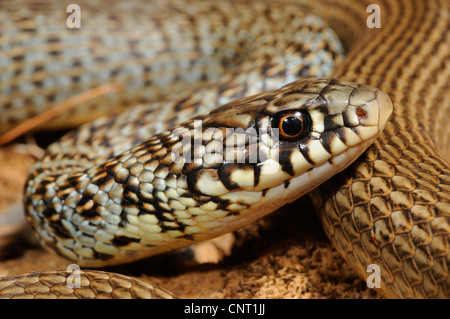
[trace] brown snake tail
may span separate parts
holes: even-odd
[[[79,31],[53,27],[65,13],[65,5],[49,2],[42,5],[16,0],[0,11],[0,68],[6,69],[0,76],[0,122],[4,128],[67,98],[67,92],[79,92],[104,83],[125,83],[126,91],[87,104],[81,122],[106,108],[140,105],[80,127],[49,147],[44,158],[31,168],[24,195],[27,219],[42,245],[81,265],[100,266],[124,263],[187,245],[232,231],[273,211],[304,194],[310,194],[329,239],[353,269],[365,280],[370,264],[380,268],[382,294],[392,298],[449,298],[450,290],[450,171],[445,156],[449,154],[450,78],[450,2],[443,0],[380,0],[381,28],[368,28],[367,9],[371,1],[334,0],[238,1],[170,1],[127,5],[112,1],[111,12],[95,4],[79,1],[84,11],[94,13]],[[62,283],[70,276],[60,271],[0,278],[0,297],[63,297],[73,293],[79,297],[173,297],[164,290],[117,275],[100,272],[82,272],[82,288],[71,289]],[[231,136],[236,142],[230,149],[224,148]],[[335,38],[336,32],[348,54],[343,58],[343,48]],[[241,162],[224,160],[230,155]],[[184,148],[192,141],[195,148]]]

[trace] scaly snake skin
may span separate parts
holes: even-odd
[[[48,271],[36,272],[9,277],[2,278],[0,282],[1,298],[46,299],[136,299],[173,299],[174,295],[160,288],[151,285],[142,281],[126,276],[118,274],[91,270],[87,271],[81,270],[79,273],[79,287],[70,288],[67,284],[70,280],[71,272],[55,271]]]
[[[308,84],[301,80],[276,91],[233,102],[201,118],[212,127],[249,127],[256,123],[266,129],[281,109],[294,109],[325,94],[326,106],[309,105],[315,134],[325,127],[335,132],[334,138],[317,135],[302,152],[288,142],[283,145],[281,159],[276,180],[254,173],[253,179],[243,179],[249,168],[243,169],[233,177],[238,168],[233,166],[200,170],[194,164],[185,168],[183,181],[170,179],[171,172],[180,168],[175,165],[168,170],[170,162],[160,165],[175,142],[170,133],[165,131],[147,141],[148,134],[163,130],[163,126],[141,131],[131,143],[146,142],[121,155],[131,138],[131,126],[122,131],[122,144],[114,150],[102,151],[117,134],[107,139],[98,132],[111,130],[108,120],[100,120],[50,147],[44,160],[36,165],[27,184],[25,201],[29,221],[43,243],[81,264],[94,265],[123,262],[139,258],[134,252],[142,244],[155,246],[147,255],[184,245],[232,230],[271,211],[312,189],[296,182],[298,174],[311,168],[310,163],[330,162],[323,152],[319,154],[317,141],[322,141],[322,149],[337,142],[336,136],[344,136],[350,147],[357,143],[347,133],[349,127],[370,140],[377,132],[364,133],[364,119],[372,121],[374,112],[381,114],[380,122],[368,124],[377,127],[389,113],[389,100],[378,90],[325,79]],[[311,194],[328,235],[349,264],[365,279],[367,264],[378,264],[381,268],[383,294],[390,297],[448,297],[450,284],[448,267],[450,263],[449,240],[450,227],[449,182],[447,164],[439,152],[446,152],[446,125],[436,122],[448,116],[449,104],[448,24],[449,8],[445,2],[380,1],[382,16],[381,30],[365,29],[367,2],[327,1],[311,4],[299,2],[283,5],[288,13],[290,5],[321,15],[335,30],[349,49],[348,57],[338,68],[333,77],[376,87],[389,94],[394,106],[394,113],[380,137],[351,167]],[[178,107],[168,101],[165,109],[173,113],[173,106],[181,115],[186,109],[186,117],[203,112],[194,93],[190,99],[179,100]],[[100,156],[113,159],[82,172],[90,162],[88,143],[99,149]],[[114,118],[134,123],[146,113],[142,107]],[[255,209],[249,195],[250,190],[260,192],[267,201],[263,209]],[[170,193],[170,188],[194,191],[173,206],[166,207],[170,199],[183,194]],[[234,10],[243,16],[247,5],[239,2],[235,6],[217,5],[228,15]],[[195,131],[192,121],[179,125],[182,118],[178,116],[164,123]],[[189,224],[188,220],[208,224],[213,233],[197,233],[196,224]],[[344,122],[325,120],[326,114],[341,114]],[[149,235],[143,240],[135,238],[142,224]],[[358,102],[364,105],[376,104],[381,107],[355,111]],[[68,167],[75,172],[72,176],[55,175]],[[168,241],[167,237],[179,237],[167,246],[155,245],[163,241]],[[259,13],[277,12],[273,6],[269,12],[262,4],[258,7]],[[333,159],[332,163],[341,169],[349,163]],[[242,196],[236,199],[235,192],[226,193],[225,189],[238,189]],[[274,203],[273,199],[282,195],[285,188],[285,200]],[[22,292],[2,294],[7,297],[21,296]],[[274,141],[270,138],[263,143],[270,149]],[[317,175],[320,182],[332,172]],[[73,224],[62,221],[61,215],[73,220]],[[121,198],[121,203],[108,202],[110,198]],[[76,159],[68,162],[64,152]],[[214,218],[224,221],[223,226],[216,224]],[[270,51],[256,58],[270,57]],[[189,212],[189,196],[194,209]],[[238,219],[250,211],[252,216]],[[107,213],[102,208],[102,203],[108,205]],[[238,68],[234,76],[241,74],[243,70]],[[186,210],[196,218],[186,217]],[[274,59],[266,58],[272,67]],[[199,211],[212,211],[207,216]],[[358,147],[353,153],[359,153],[363,149]],[[154,292],[155,297],[165,294]],[[280,19],[280,23],[292,20]],[[273,43],[279,45],[278,37]],[[65,200],[58,200],[57,194]]]

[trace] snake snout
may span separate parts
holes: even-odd
[[[373,87],[361,87],[361,88],[352,94],[349,100],[350,114],[352,114],[356,117],[355,122],[366,129],[370,127],[372,132],[380,133],[383,129],[393,110],[392,102],[387,94]],[[344,113],[349,113],[349,110],[345,110]]]
[[[383,130],[384,127],[393,111],[393,105],[391,100],[387,94],[381,91],[377,91],[376,93],[377,99],[376,97],[376,101],[378,104],[379,114],[379,118],[378,127],[380,131]]]

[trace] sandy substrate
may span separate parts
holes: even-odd
[[[365,282],[358,278],[333,248],[326,237],[308,199],[302,199],[294,203],[248,227],[235,233],[236,242],[230,255],[218,264],[198,264],[186,263],[178,256],[168,254],[121,266],[107,269],[108,270],[137,277],[170,290],[182,298],[380,298],[375,291],[366,287]],[[13,236],[8,236],[0,241],[0,276],[40,270],[65,269],[69,262]],[[33,162],[33,157],[19,153],[14,145],[0,148],[0,211],[4,211],[10,205],[21,200],[23,187],[28,169]],[[15,233],[15,229],[2,227],[0,238],[8,232]]]

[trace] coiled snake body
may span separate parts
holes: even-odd
[[[212,87],[194,89],[189,98],[180,94],[170,102],[142,106],[83,127],[49,147],[43,160],[33,167],[25,189],[26,217],[43,244],[81,265],[94,266],[122,263],[217,236],[258,218],[297,198],[345,167],[370,144],[374,142],[354,164],[310,193],[326,231],[338,250],[361,277],[367,276],[366,267],[371,264],[380,265],[383,294],[390,297],[448,297],[450,285],[450,207],[448,166],[441,154],[446,152],[446,128],[444,121],[449,112],[449,5],[444,1],[380,1],[382,27],[378,30],[366,28],[366,1],[325,1],[313,4],[303,1],[280,3],[207,2],[170,3],[170,14],[181,11],[178,24],[171,25],[165,4],[157,4],[152,10],[159,8],[151,22],[161,33],[152,34],[156,49],[133,55],[137,59],[160,58],[155,78],[146,80],[157,84],[172,78],[170,90],[182,91],[181,77],[172,61],[177,57],[201,60],[196,68],[188,63],[188,80],[213,78],[224,65],[239,65]],[[251,84],[262,75],[289,82],[301,74],[327,75],[331,71],[315,66],[314,57],[303,54],[302,59],[311,68],[302,71],[290,60],[279,59],[276,48],[296,52],[300,44],[285,31],[291,28],[321,29],[321,24],[313,19],[302,25],[294,13],[298,10],[318,14],[336,31],[348,49],[348,56],[332,75],[340,81],[327,78],[295,81],[278,90],[243,98],[208,112],[210,98],[220,106],[238,93],[254,94]],[[66,275],[56,272],[0,279],[0,293],[7,297],[24,295],[27,286],[55,281],[62,287]],[[236,51],[242,50],[253,56],[252,63],[240,65],[227,46],[215,50],[201,40],[207,35],[195,33],[202,29],[217,35],[219,40],[232,39],[218,21],[239,31],[241,38],[227,43]],[[225,145],[225,137],[241,137],[242,163],[223,161],[227,152],[206,152]],[[131,21],[140,21],[135,11],[123,9],[135,20],[112,14],[102,21],[107,27],[127,30]],[[132,282],[127,296],[169,296],[164,291]],[[319,40],[310,39],[309,43],[328,43],[329,55],[318,57],[324,61],[339,60],[340,46],[322,41],[328,31],[323,29]],[[46,40],[51,57],[65,57],[63,40],[53,37]],[[32,82],[45,92],[37,103],[51,96],[54,101],[62,98],[42,78]],[[130,87],[119,101],[125,106],[135,94],[142,103],[153,92],[136,93]],[[198,149],[187,157],[181,137],[187,133]],[[98,280],[110,284],[109,273],[86,273],[87,282]],[[128,38],[127,46],[139,47],[144,28]],[[197,57],[192,46],[214,54]],[[223,65],[214,65],[208,57],[219,55]],[[23,62],[25,56],[13,48],[16,62]],[[120,53],[111,54],[105,59],[121,61]],[[34,22],[21,16],[26,26],[34,30]],[[392,99],[393,113],[379,137],[373,142],[391,113]],[[3,96],[4,105],[12,107],[16,103]],[[271,80],[266,80],[260,87],[271,90]],[[33,73],[41,75],[52,66],[45,66]],[[280,36],[266,36],[267,27]],[[158,121],[156,125],[144,125],[147,119]],[[257,150],[256,162],[251,162],[252,150]],[[271,24],[259,21],[256,17],[265,16]],[[250,37],[250,47],[239,40]],[[77,63],[74,69],[81,68],[88,59]],[[138,78],[143,72],[130,68]],[[239,156],[236,145],[229,152]],[[202,120],[202,128],[197,128],[195,120]],[[14,85],[5,91],[13,96]],[[122,45],[111,38],[112,47]],[[277,69],[277,65],[285,65],[287,71]],[[214,89],[222,98],[210,95]],[[105,291],[115,292],[115,287],[109,286]],[[174,162],[173,153],[182,155]],[[134,124],[143,124],[137,132]],[[194,161],[198,153],[203,161]],[[229,128],[242,129],[230,133]],[[20,89],[26,92],[27,83]],[[17,13],[13,5],[10,12]]]

